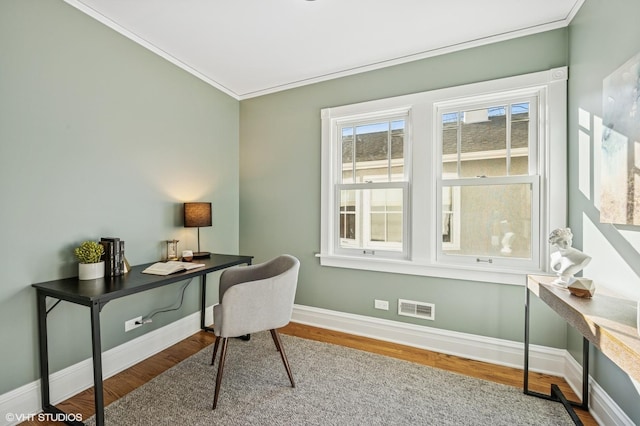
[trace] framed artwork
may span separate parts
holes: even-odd
[[[640,102],[640,52],[603,80],[603,121],[602,150],[601,202],[600,221],[606,223],[633,225],[640,225],[640,112],[638,103]]]

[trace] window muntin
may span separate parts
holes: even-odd
[[[408,111],[399,115],[397,113],[387,114],[373,118],[362,117],[336,123],[337,132],[340,136],[339,148],[341,171],[335,191],[337,198],[336,206],[339,213],[339,235],[336,239],[336,250],[354,255],[374,255],[392,257],[406,257],[406,222],[408,194],[408,178],[405,165],[406,140]]]
[[[378,181],[402,181],[406,180],[404,172],[404,149],[406,120],[403,118],[394,120],[377,121],[369,123],[353,124],[344,124],[340,126],[342,161],[342,178],[341,183],[364,183],[369,175],[386,176]]]
[[[404,222],[403,216],[404,196],[404,188],[378,188],[366,186],[358,188],[340,189],[340,239],[339,244],[342,249],[349,248],[367,250],[386,250],[401,252],[403,248]]]
[[[442,220],[442,238],[438,244],[437,259],[442,262],[461,263],[485,262],[492,264],[499,258],[502,265],[521,266],[523,260],[535,265],[539,263],[538,254],[534,252],[534,242],[531,237],[538,228],[533,221],[533,210],[540,202],[532,196],[538,193],[536,182],[529,182],[528,176],[537,176],[536,164],[529,163],[536,156],[529,153],[537,147],[536,116],[537,100],[535,96],[523,98],[504,94],[495,94],[496,101],[486,101],[480,106],[473,100],[458,100],[455,107],[437,108],[440,126],[439,141],[441,155],[440,202],[440,213]]]
[[[522,274],[548,272],[548,245],[540,242],[551,228],[566,226],[566,93],[567,69],[563,67],[546,71],[466,85],[330,108],[322,109],[322,133],[321,250],[319,256],[321,265],[358,269],[522,285]],[[343,207],[341,217],[339,192],[342,181],[341,135],[337,132],[341,124],[356,125],[393,119],[393,111],[407,116],[403,168],[406,181],[393,182],[403,187],[403,254],[395,257],[376,251],[375,256],[357,255],[358,249],[344,250],[340,248],[340,236],[350,236],[343,231],[351,225],[353,240],[356,233],[355,211],[357,204]],[[466,262],[468,256],[446,254],[460,249],[462,241],[460,231],[463,200],[461,194],[468,180],[483,179],[485,185],[526,185],[531,190],[531,236],[531,260],[524,254],[496,257],[493,262]],[[478,173],[462,164],[460,168],[469,176],[462,176],[458,169],[458,153],[463,154],[461,145],[449,146],[450,152],[443,150],[439,134],[443,129],[438,112],[462,112],[482,110],[490,107],[503,107],[496,115],[513,116],[509,124],[505,121],[505,148],[490,150],[502,169],[498,176],[491,176],[493,169],[486,173]],[[531,140],[537,141],[537,145],[514,143],[517,132],[528,131]],[[356,184],[374,187],[381,183],[367,175]],[[538,103],[525,111],[519,104],[532,98]],[[465,120],[470,126],[472,114],[468,112],[466,120],[460,115],[453,117],[456,121]],[[464,160],[478,152],[467,151]],[[388,175],[388,167],[377,176]],[[453,164],[453,174],[449,171],[447,163]]]
[[[539,194],[538,177],[518,177],[517,179],[491,178],[482,179],[482,184],[472,179],[443,181],[443,192],[448,191],[460,193],[457,209],[457,221],[451,223],[457,223],[459,236],[457,247],[451,247],[444,244],[448,241],[443,237],[442,254],[446,257],[445,261],[464,263],[484,262],[493,263],[499,260],[502,265],[513,263],[520,265],[525,264],[534,260],[537,243],[532,237],[538,229],[536,223],[538,216],[535,208],[536,200]]]
[[[531,140],[535,141],[536,135],[535,109],[537,105],[535,97],[524,100],[517,100],[507,103],[489,103],[486,107],[479,109],[475,106],[464,108],[464,104],[453,110],[443,110],[438,113],[441,126],[440,137],[443,177],[456,178],[499,176],[528,175],[534,166],[530,168],[530,152]],[[534,120],[529,119],[533,113]]]

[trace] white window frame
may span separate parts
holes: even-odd
[[[567,122],[566,111],[567,67],[562,67],[545,71],[402,96],[325,109],[321,111],[322,126],[321,187],[321,244],[319,256],[321,265],[326,266],[509,284],[525,285],[526,274],[549,272],[549,246],[546,240],[550,230],[566,226],[567,180],[566,158]],[[539,172],[539,231],[537,252],[539,263],[536,267],[515,268],[497,264],[479,263],[472,265],[448,264],[438,259],[438,242],[442,237],[437,230],[442,228],[441,215],[438,210],[438,183],[441,159],[438,155],[436,107],[454,103],[458,100],[475,98],[479,103],[502,92],[527,93],[538,92],[538,141],[536,167]],[[407,186],[409,200],[406,227],[408,234],[404,240],[409,244],[406,257],[397,258],[382,256],[357,256],[336,251],[336,227],[339,233],[339,211],[336,207],[335,182],[340,173],[335,144],[337,121],[360,116],[375,116],[381,111],[393,111],[410,111],[410,120],[407,124],[411,134],[410,148],[405,154],[405,167],[409,173]]]
[[[445,185],[451,187],[520,184],[530,184],[532,189],[531,234],[531,259],[521,259],[502,256],[472,255],[462,255],[447,253],[445,249],[459,248],[459,234],[457,247],[444,243],[439,238],[436,243],[436,263],[456,265],[471,265],[484,262],[499,267],[540,272],[542,267],[540,256],[540,240],[532,237],[540,234],[540,208],[538,200],[540,199],[539,180],[541,172],[538,168],[545,165],[539,161],[539,152],[538,145],[544,140],[539,137],[541,111],[539,106],[545,95],[543,88],[532,87],[493,94],[484,94],[479,97],[475,96],[436,103],[434,107],[434,120],[437,124],[434,137],[435,142],[435,157],[434,166],[438,168],[436,182],[436,205],[442,206],[442,190]],[[508,106],[519,103],[528,103],[530,107],[529,114],[529,130],[527,174],[495,177],[463,177],[443,175],[442,168],[443,128],[442,115],[453,112],[482,110],[502,104]],[[508,160],[506,164],[510,164],[511,154],[510,140],[511,136],[507,130],[506,138],[507,142],[506,150],[498,151],[501,159],[503,154]],[[436,211],[438,223],[442,221],[442,207]],[[472,153],[475,157],[485,159],[486,155]],[[459,227],[461,221],[453,219]],[[511,123],[505,123],[508,131]],[[462,154],[459,159],[465,161]],[[510,117],[508,110],[505,116]]]
[[[345,114],[330,120],[326,124],[326,130],[330,132],[330,143],[328,155],[333,166],[330,171],[332,178],[327,184],[331,186],[332,199],[331,209],[333,209],[331,225],[325,229],[332,234],[328,237],[332,245],[332,253],[347,258],[352,257],[383,258],[388,259],[405,260],[410,258],[410,231],[409,227],[410,201],[409,181],[411,176],[410,169],[410,163],[405,160],[410,158],[411,146],[411,110],[407,107],[396,107],[392,108],[379,108],[369,111],[363,111],[353,114]],[[381,121],[394,121],[401,118],[405,121],[403,153],[403,175],[401,180],[384,181],[384,179],[376,179],[373,175],[366,182],[342,183],[341,133],[340,129],[345,126],[354,126]],[[389,244],[382,243],[378,244],[373,248],[368,238],[368,232],[356,233],[356,247],[341,246],[340,229],[340,191],[344,189],[364,190],[383,189],[386,188],[398,188],[403,190],[403,201],[402,222],[403,226],[402,243],[400,250]],[[365,229],[368,219],[365,213],[361,218],[356,214],[357,229]],[[364,211],[367,203],[362,200],[356,201]]]

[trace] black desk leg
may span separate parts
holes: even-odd
[[[94,393],[95,405],[95,417],[97,426],[104,426],[104,397],[103,386],[102,363],[101,341],[100,326],[100,312],[101,308],[99,303],[95,303],[90,306],[91,312],[92,348],[93,356]]]
[[[209,331],[213,331],[213,329],[205,325],[205,320],[206,298],[206,274],[201,276],[201,315],[200,322],[201,330]]]
[[[50,387],[49,376],[48,353],[47,326],[46,296],[39,291],[38,290],[37,295],[38,334],[39,344],[39,360],[41,383],[41,398],[42,408],[45,412],[50,410]]]

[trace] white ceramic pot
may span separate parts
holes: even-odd
[[[102,262],[85,264],[80,262],[78,265],[78,276],[79,280],[90,280],[104,277],[105,273],[105,263],[103,260]]]

